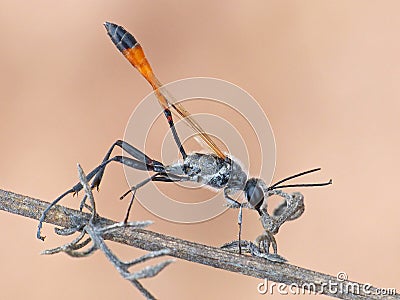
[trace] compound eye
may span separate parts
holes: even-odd
[[[257,180],[255,179],[250,179],[246,184],[245,189],[245,193],[247,201],[255,208],[258,209],[261,205],[263,201],[264,197],[264,193],[262,188],[257,184]]]

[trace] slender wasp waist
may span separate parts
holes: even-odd
[[[243,190],[247,180],[247,174],[242,170],[241,166],[230,158],[223,159],[214,154],[193,153],[185,157],[187,158],[183,162],[176,163],[166,167],[167,172],[170,172],[176,175],[184,175],[188,176],[190,181],[202,183],[214,188],[219,189],[226,187],[239,190]]]

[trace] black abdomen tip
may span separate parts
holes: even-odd
[[[108,34],[113,42],[116,46],[121,52],[128,49],[132,48],[138,43],[134,37],[121,26],[109,22],[105,22],[104,25],[106,29]]]

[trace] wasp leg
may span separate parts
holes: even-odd
[[[93,170],[86,176],[88,181],[89,181],[100,171],[106,167],[106,165],[113,161],[121,163],[129,167],[140,170],[153,170],[157,167],[153,167],[150,165],[138,160],[123,156],[116,156],[104,162]],[[37,232],[37,238],[42,240],[46,237],[41,236],[41,229],[46,216],[49,210],[59,202],[67,195],[71,193],[75,194],[79,192],[83,187],[81,183],[79,183],[67,191],[62,194],[52,202],[49,205],[43,212],[39,220]],[[82,207],[85,204],[81,205]]]
[[[155,172],[159,172],[164,170],[164,166],[162,163],[152,159],[135,147],[126,142],[122,140],[117,140],[110,148],[104,158],[102,164],[109,160],[113,149],[117,146],[121,148],[134,158],[142,163],[147,166],[147,170],[154,170]],[[104,173],[105,169],[106,168],[102,168],[96,175],[92,183],[92,188],[96,188],[98,189]]]
[[[239,254],[241,254],[241,242],[242,222],[242,212],[243,204],[235,200],[230,196],[228,195],[232,192],[231,191],[229,188],[225,188],[224,191],[224,195],[225,199],[227,202],[227,206],[230,208],[239,208],[238,219],[238,240]]]
[[[189,177],[179,176],[177,176],[173,174],[165,173],[160,173],[160,172],[153,175],[132,187],[125,193],[120,197],[121,200],[130,193],[132,192],[132,197],[129,203],[125,218],[124,219],[124,223],[127,223],[133,202],[135,198],[136,191],[148,183],[152,181],[165,182],[176,182],[180,181],[180,182],[189,180]]]
[[[166,118],[173,136],[176,144],[184,160],[185,158],[186,160],[187,155],[184,149],[177,132],[176,129],[173,119],[172,114],[169,108],[165,108],[164,110],[164,114]]]

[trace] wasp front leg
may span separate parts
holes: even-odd
[[[239,202],[233,199],[230,195],[233,191],[229,188],[225,188],[224,191],[224,195],[225,199],[227,202],[227,206],[230,208],[239,208],[238,219],[238,241],[239,253],[240,255],[242,251],[241,246],[241,242],[242,222],[242,210],[243,206],[242,203]]]

